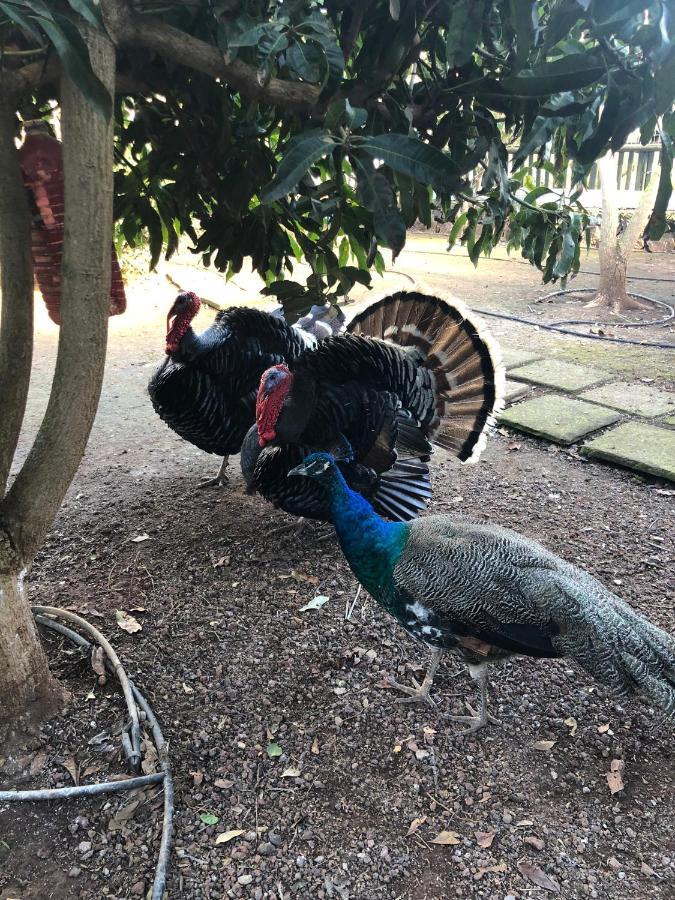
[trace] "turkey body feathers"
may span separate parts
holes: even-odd
[[[460,301],[448,303],[429,291],[412,291],[388,296],[371,305],[347,326],[350,333],[326,339],[320,345],[299,355],[289,366],[294,381],[286,397],[270,433],[277,445],[329,450],[346,440],[353,450],[355,463],[371,471],[368,479],[351,477],[341,462],[349,484],[371,500],[379,512],[398,520],[408,520],[421,512],[430,494],[426,464],[434,440],[464,461],[476,460],[485,442],[485,432],[502,402],[504,378],[499,351],[487,332]],[[246,470],[253,475],[248,485],[288,511],[298,514],[298,487],[281,472],[282,454],[263,453],[246,461]],[[247,439],[247,454],[256,452]],[[296,453],[285,456],[288,461],[297,457]]]
[[[293,358],[307,348],[307,343],[300,334],[276,317],[258,310],[243,307],[229,309],[218,314],[213,324],[199,336],[189,329],[182,340],[178,351],[172,354],[158,367],[147,387],[155,410],[165,423],[181,437],[205,451],[225,456],[239,452],[245,434],[255,419],[255,397],[262,373],[269,367]]]
[[[382,606],[395,617],[406,630],[435,649],[457,650],[473,666],[515,654],[539,657],[567,657],[575,662],[620,697],[642,694],[671,715],[675,713],[675,639],[639,615],[592,576],[552,554],[541,545],[507,529],[440,514],[405,524],[383,522],[364,499],[350,490],[331,461],[324,482],[342,549],[356,577]],[[310,460],[329,459],[326,455],[316,454]]]

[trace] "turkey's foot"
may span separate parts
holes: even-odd
[[[215,486],[222,488],[228,483],[228,476],[226,472],[229,461],[229,457],[225,456],[216,476],[201,482],[197,485],[197,489],[199,490]]]

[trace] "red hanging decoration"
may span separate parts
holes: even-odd
[[[61,269],[64,234],[64,182],[61,142],[43,131],[29,129],[19,152],[25,187],[31,192],[39,215],[33,217],[31,232],[32,253],[35,278],[48,310],[49,316],[56,324],[60,324],[61,286]],[[109,316],[122,314],[126,308],[126,297],[120,269],[114,245],[111,249],[111,282]]]

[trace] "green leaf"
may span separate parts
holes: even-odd
[[[590,53],[576,53],[533,67],[529,72],[505,78],[499,82],[500,86],[510,94],[525,97],[535,97],[575,90],[594,83],[606,73],[607,66],[600,56]]]
[[[448,249],[450,249],[454,246],[461,231],[467,221],[467,213],[461,213],[454,222],[448,237]]]
[[[228,48],[252,47],[257,47],[262,37],[270,32],[271,30],[276,32],[276,29],[268,24],[261,24],[248,29],[237,36],[232,38],[228,43]]]
[[[394,194],[390,185],[383,173],[376,170],[370,160],[361,160],[357,157],[353,159],[357,170],[357,181],[363,205],[373,213],[373,223],[376,236],[380,242],[392,250],[394,258],[399,254],[405,244],[406,234],[406,225],[402,215],[396,205]]]
[[[350,251],[348,239],[347,240],[346,236],[341,239],[339,246],[338,257],[338,262],[340,267],[344,266],[348,263],[350,255]]]
[[[337,145],[330,135],[321,131],[313,131],[304,134],[293,142],[292,146],[283,158],[279,164],[275,178],[262,190],[260,196],[263,203],[270,203],[288,194],[297,184],[310,167],[317,161],[332,151]]]
[[[56,15],[53,20],[40,16],[36,17],[55,49],[67,74],[84,95],[106,120],[112,113],[112,100],[107,90],[92,70],[87,46],[73,22],[61,15]]]
[[[279,744],[274,742],[269,742],[266,748],[266,751],[269,757],[272,758],[280,757],[282,755],[283,751]]]
[[[366,124],[368,116],[367,110],[359,107],[352,107],[348,100],[345,100],[345,107],[349,125],[352,130],[356,130],[362,127]]]
[[[458,167],[449,157],[436,148],[416,138],[394,133],[364,138],[362,147],[371,156],[381,159],[394,170],[410,176],[421,183],[431,185],[441,192],[449,192],[460,186],[461,174]]]
[[[31,36],[37,44],[41,46],[44,44],[44,37],[24,15],[12,3],[0,3],[0,10],[26,34]]]
[[[538,185],[523,198],[523,203],[532,204],[540,197],[551,193],[551,188],[545,185]]]
[[[574,259],[577,246],[577,242],[572,232],[569,228],[564,231],[562,241],[562,247],[558,258],[553,268],[553,274],[557,277],[565,277],[569,272]]]
[[[400,0],[390,0],[389,7],[391,17],[394,21],[398,21],[400,17],[401,7]]]
[[[516,62],[518,66],[526,60],[534,40],[535,28],[535,22],[537,18],[537,4],[531,0],[509,0],[509,13],[512,26],[516,36]]]
[[[448,24],[446,38],[446,61],[448,69],[458,68],[466,64],[470,59],[481,35],[483,25],[485,0],[456,0],[451,4],[450,18]]]
[[[200,813],[199,817],[202,822],[207,825],[214,825],[218,823],[221,818],[213,813],[207,812],[209,813]]]
[[[94,27],[100,29],[104,27],[98,4],[93,2],[93,0],[67,0],[72,9]]]
[[[323,55],[317,46],[311,43],[304,44],[300,43],[296,43],[291,46],[286,54],[286,60],[289,66],[304,80],[311,83],[316,83],[320,81],[321,77]]]

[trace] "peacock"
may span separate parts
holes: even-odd
[[[389,519],[411,520],[424,509],[431,495],[428,462],[434,442],[465,463],[477,461],[486,443],[486,434],[503,402],[504,374],[499,348],[485,327],[461,301],[441,298],[435,291],[419,287],[382,297],[349,323],[346,334],[330,337],[285,364],[273,366],[262,375],[256,403],[256,423],[244,438],[240,465],[250,492],[257,492],[289,513],[306,518],[329,519],[324,493],[312,483],[286,477],[311,451],[335,451],[347,481]]]
[[[467,734],[496,721],[488,712],[487,664],[515,655],[548,658],[568,657],[622,699],[639,693],[660,707],[670,716],[675,713],[675,639],[642,617],[589,574],[558,557],[538,543],[508,529],[447,515],[432,515],[407,523],[384,521],[364,498],[349,488],[330,453],[313,453],[290,473],[290,477],[305,476],[320,485],[325,492],[342,550],[356,578],[382,607],[393,616],[406,631],[429,646],[434,654],[423,684],[415,689],[402,686],[412,699],[427,700],[441,654],[449,649],[459,652],[480,689],[480,710],[472,716],[450,716],[453,720],[468,723]]]

